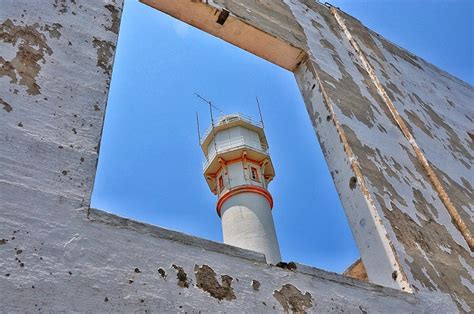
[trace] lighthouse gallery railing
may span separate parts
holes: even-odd
[[[203,169],[206,169],[209,164],[214,158],[217,154],[224,153],[231,150],[247,147],[265,154],[269,154],[269,148],[265,145],[257,141],[253,141],[245,138],[243,136],[227,140],[216,142],[215,145],[211,145],[208,156],[208,160],[203,162]]]

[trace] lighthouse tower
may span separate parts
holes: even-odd
[[[241,114],[232,114],[220,117],[217,122],[208,129],[201,142],[201,146],[206,158],[204,166],[204,175],[212,192],[218,196],[217,207],[217,213],[222,221],[224,243],[258,252],[265,254],[268,263],[276,264],[281,261],[281,257],[272,215],[273,199],[267,188],[275,174],[268,150],[268,146],[261,121],[257,122]]]

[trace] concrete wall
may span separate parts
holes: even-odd
[[[289,5],[298,17],[308,37],[309,61],[297,70],[296,75],[342,200],[370,279],[388,286],[390,272],[396,275],[399,287],[416,292],[420,290],[450,294],[459,307],[468,312],[473,307],[472,238],[469,233],[472,229],[472,212],[474,200],[471,187],[474,183],[472,139],[470,135],[474,113],[472,102],[474,95],[473,88],[367,30],[357,21],[341,12],[328,12],[325,7],[313,5],[311,13],[303,13],[302,6]],[[387,256],[381,256],[382,246]],[[386,266],[379,262],[386,259]]]
[[[348,278],[298,265],[296,271],[268,266],[260,255],[126,220],[88,208],[96,167],[103,119],[123,1],[105,0],[3,0],[0,15],[0,273],[1,309],[6,312],[59,311],[189,311],[193,310],[262,311],[272,310],[347,311],[452,312],[456,309],[468,311],[474,306],[472,298],[472,255],[459,221],[464,222],[472,231],[472,140],[473,88],[363,28],[357,21],[338,12],[351,32],[344,32],[344,26],[328,8],[309,1],[305,4],[292,1],[213,1],[214,8],[198,1],[159,1],[168,5],[205,6],[202,12],[212,12],[225,6],[232,13],[229,22],[244,23],[251,34],[258,34],[259,41],[250,41],[248,48],[294,71],[358,243],[370,280],[414,292],[413,294],[355,281]],[[276,56],[264,49],[268,43],[287,53]],[[227,35],[225,24],[218,26],[223,38]],[[237,37],[236,43],[247,45],[247,38]],[[451,204],[460,215],[453,218]],[[430,168],[423,163],[423,156],[427,158]],[[432,169],[439,182],[433,181]],[[367,68],[367,59],[373,69]]]
[[[304,52],[305,58],[295,58],[294,72],[356,240],[370,281],[410,292],[428,291],[432,294],[449,294],[460,310],[469,311],[474,307],[473,293],[473,266],[472,251],[474,243],[472,238],[474,198],[473,139],[473,87],[426,62],[369,30],[358,21],[337,9],[308,0],[258,1],[241,1],[219,0],[209,1],[215,16],[224,11],[229,11],[228,25],[217,26],[211,14],[204,19],[190,20],[186,9],[170,10],[171,4],[167,1],[143,0],[147,4],[181,19],[281,66],[288,68],[271,46],[266,49],[246,37],[267,35]],[[254,30],[237,34],[225,31],[237,27],[238,22],[253,26]],[[194,10],[206,4],[195,3]]]

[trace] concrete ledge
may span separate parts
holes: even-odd
[[[159,238],[164,240],[176,242],[200,248],[201,249],[243,259],[252,262],[260,264],[263,268],[257,268],[261,270],[265,269],[276,276],[275,278],[281,277],[281,271],[286,271],[297,276],[290,275],[288,278],[303,278],[298,275],[313,277],[310,281],[317,286],[325,282],[333,287],[339,287],[345,291],[351,291],[355,292],[358,291],[367,297],[367,302],[377,302],[377,300],[398,300],[406,305],[413,306],[420,309],[430,309],[437,313],[441,309],[449,309],[449,297],[440,295],[433,296],[423,293],[413,294],[382,286],[357,280],[343,275],[296,263],[296,269],[290,270],[285,270],[274,265],[266,264],[265,256],[262,254],[224,244],[211,241],[144,223],[125,218],[96,209],[90,207],[88,217],[90,222],[131,230],[138,233]],[[246,261],[242,261],[243,266]],[[335,286],[329,283],[332,282]]]
[[[300,273],[318,278],[335,282],[345,285],[347,285],[364,289],[371,291],[371,292],[385,296],[389,295],[394,297],[406,299],[412,303],[416,303],[416,301],[413,294],[395,289],[375,284],[362,281],[343,275],[336,273],[323,270],[313,267],[297,263],[296,264],[297,268],[296,271]]]
[[[203,249],[253,261],[261,263],[267,263],[264,254],[259,253],[212,241],[192,236],[179,232],[170,230],[153,225],[140,222],[118,216],[98,209],[90,208],[88,214],[88,219],[95,223],[100,223],[127,229],[135,231],[142,234],[145,234],[171,241],[179,242],[188,245],[197,246]]]
[[[236,1],[213,1],[179,0],[140,0],[140,2],[187,23],[207,33],[211,34],[264,59],[290,71],[294,71],[307,56],[305,52],[298,46],[302,44],[300,39],[303,35],[301,28],[295,23],[291,23],[282,27],[282,23],[290,21],[290,13],[287,9],[286,16],[276,23],[269,18],[265,18],[265,14],[260,14],[258,22],[245,19],[246,16],[236,16],[233,12],[247,13],[248,8]],[[260,29],[254,25],[264,23],[265,29],[270,30],[276,28],[285,35],[283,39],[271,32]],[[257,11],[262,11],[263,7],[258,2],[251,9]],[[228,10],[233,11],[230,15]]]
[[[88,218],[92,222],[123,228],[167,240],[198,247],[206,250],[224,254],[260,263],[267,263],[264,254],[259,253],[220,243],[189,235],[179,232],[121,217],[98,209],[90,208]],[[296,263],[297,267],[293,272],[311,276],[345,285],[361,288],[384,296],[389,295],[405,299],[411,298],[413,303],[416,302],[412,294],[374,284],[361,281],[336,273],[327,271],[306,265]],[[270,264],[269,267],[281,268]]]

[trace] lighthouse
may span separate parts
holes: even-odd
[[[281,257],[272,215],[273,199],[268,190],[268,185],[274,177],[275,173],[269,153],[268,146],[262,122],[254,121],[250,118],[241,114],[232,114],[222,116],[209,127],[200,143],[206,159],[203,168],[204,176],[210,189],[218,198],[216,208],[218,216],[221,218],[224,243],[265,254],[267,263],[275,264],[281,261]]]

